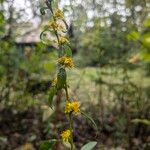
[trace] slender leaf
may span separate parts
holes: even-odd
[[[84,145],[81,149],[82,150],[92,150],[97,144],[97,142],[93,141],[90,142]]]
[[[57,91],[56,87],[54,86],[50,88],[49,97],[49,99],[48,99],[50,107],[52,108],[53,99]]]
[[[97,130],[98,130],[97,126],[94,120],[88,115],[84,112],[82,110],[81,114],[89,120],[90,120],[92,124],[93,124],[96,129]]]
[[[72,51],[70,47],[68,46],[63,47],[66,49],[64,51],[66,56],[71,57],[72,57]]]
[[[150,120],[146,119],[134,119],[130,122],[135,123],[140,123],[150,126]]]

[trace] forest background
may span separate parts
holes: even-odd
[[[150,73],[150,4],[149,0],[71,0],[58,0],[58,5],[64,10],[69,26],[68,37],[71,38],[71,44],[75,66],[73,70],[68,70],[68,78],[70,86],[69,93],[76,99],[80,101],[82,108],[92,116],[98,127],[98,135],[91,124],[85,119],[77,118],[74,126],[77,130],[75,141],[78,150],[86,141],[94,140],[98,142],[96,149],[140,149],[150,149],[150,143]],[[40,14],[40,8],[46,4],[41,0],[0,0],[0,149],[4,150],[21,149],[25,150],[30,149],[38,149],[41,141],[49,139],[53,137],[58,137],[57,132],[61,130],[65,125],[66,121],[60,108],[62,107],[61,103],[56,100],[54,101],[57,108],[57,113],[48,107],[48,98],[52,80],[56,70],[56,59],[57,55],[55,45],[51,44],[45,45],[40,39],[40,34],[45,25],[49,20],[49,13],[44,16]],[[57,149],[66,149],[65,144],[59,144]]]

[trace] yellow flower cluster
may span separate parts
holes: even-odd
[[[54,17],[57,18],[64,19],[64,14],[62,10],[58,9],[54,12]]]
[[[66,130],[61,133],[61,138],[62,138],[64,142],[68,142],[71,138],[71,131],[70,130]]]
[[[74,112],[75,115],[76,113],[76,115],[80,113],[80,106],[79,102],[75,101],[71,102],[67,101],[69,102],[66,102],[65,111],[66,114],[68,114],[72,112]]]
[[[63,29],[62,25],[59,24],[55,21],[49,23],[49,27],[53,28],[56,32],[57,31]]]
[[[65,44],[69,44],[69,40],[65,37],[63,37],[63,36],[59,38],[59,42],[61,45]]]
[[[50,22],[48,26],[46,26],[46,28],[49,27],[53,29],[53,30],[59,32],[57,31],[62,31],[62,33],[65,29],[65,28],[62,23],[58,22],[58,19],[64,19],[64,14],[62,10],[58,9],[54,12],[54,20]],[[59,45],[69,44],[69,40],[64,36],[60,36],[59,39],[59,41],[55,41],[55,40],[53,41]]]
[[[69,68],[69,69],[74,67],[74,65],[73,61],[71,57],[62,56],[62,58],[61,56],[58,60],[58,63],[62,65],[67,68]]]

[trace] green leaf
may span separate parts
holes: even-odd
[[[55,139],[51,140],[43,141],[42,144],[41,144],[39,149],[42,150],[53,150],[53,146],[54,146],[57,140]]]
[[[84,145],[81,149],[82,150],[92,150],[97,144],[97,142],[93,141],[90,142]]]
[[[55,64],[51,61],[47,61],[44,63],[44,67],[45,71],[49,72],[50,74],[55,68]]]
[[[146,32],[148,33],[143,34],[141,38],[142,40],[143,45],[144,43],[144,47],[147,47],[149,50],[150,46],[150,32]]]
[[[84,112],[82,110],[81,114],[89,120],[91,121],[91,122],[94,126],[96,130],[98,130],[97,126],[94,120],[88,115]]]
[[[4,1],[5,0],[0,0],[0,3],[3,3]]]
[[[65,48],[64,52],[67,57],[72,57],[72,51],[70,47],[68,46],[63,47]]]
[[[57,89],[59,90],[65,87],[66,81],[66,70],[62,68],[61,69],[60,67],[59,72],[57,76]]]
[[[131,32],[127,35],[127,38],[130,40],[135,40],[139,39],[139,33],[137,31],[133,31]]]
[[[53,85],[50,89],[49,95],[49,99],[48,99],[50,107],[52,108],[53,99],[57,91],[56,87],[54,86]]]
[[[146,119],[134,119],[130,122],[135,123],[140,123],[150,126],[150,120]]]
[[[49,9],[46,7],[42,7],[40,10],[41,15],[45,15],[46,14],[45,9]]]
[[[0,11],[0,25],[3,24],[4,24],[5,20],[3,13],[3,12]]]
[[[145,28],[146,27],[150,27],[150,19],[147,19],[144,23]]]
[[[147,50],[142,50],[140,53],[140,55],[143,61],[148,61],[149,63],[150,59],[150,52],[146,51]]]

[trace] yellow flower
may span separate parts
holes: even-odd
[[[49,27],[53,28],[55,31],[62,30],[63,28],[63,26],[59,24],[55,21],[49,23]]]
[[[57,80],[58,82],[57,78],[57,76],[52,82],[52,86],[56,86],[57,84]]]
[[[54,17],[57,18],[64,19],[64,14],[62,10],[58,9],[57,9],[54,14]]]
[[[71,138],[71,131],[70,130],[66,130],[61,133],[61,138],[62,138],[64,142],[68,142]]]
[[[72,112],[74,112],[74,113],[76,116],[79,112],[80,114],[80,106],[79,102],[75,101],[71,102],[67,101],[69,102],[66,102],[65,111],[66,114],[68,114]]]
[[[58,63],[62,65],[67,68],[71,68],[75,66],[74,65],[73,61],[71,57],[62,56],[62,58],[61,56],[58,60]]]
[[[59,40],[59,44],[63,45],[64,44],[69,44],[69,40],[65,37],[60,37]]]

